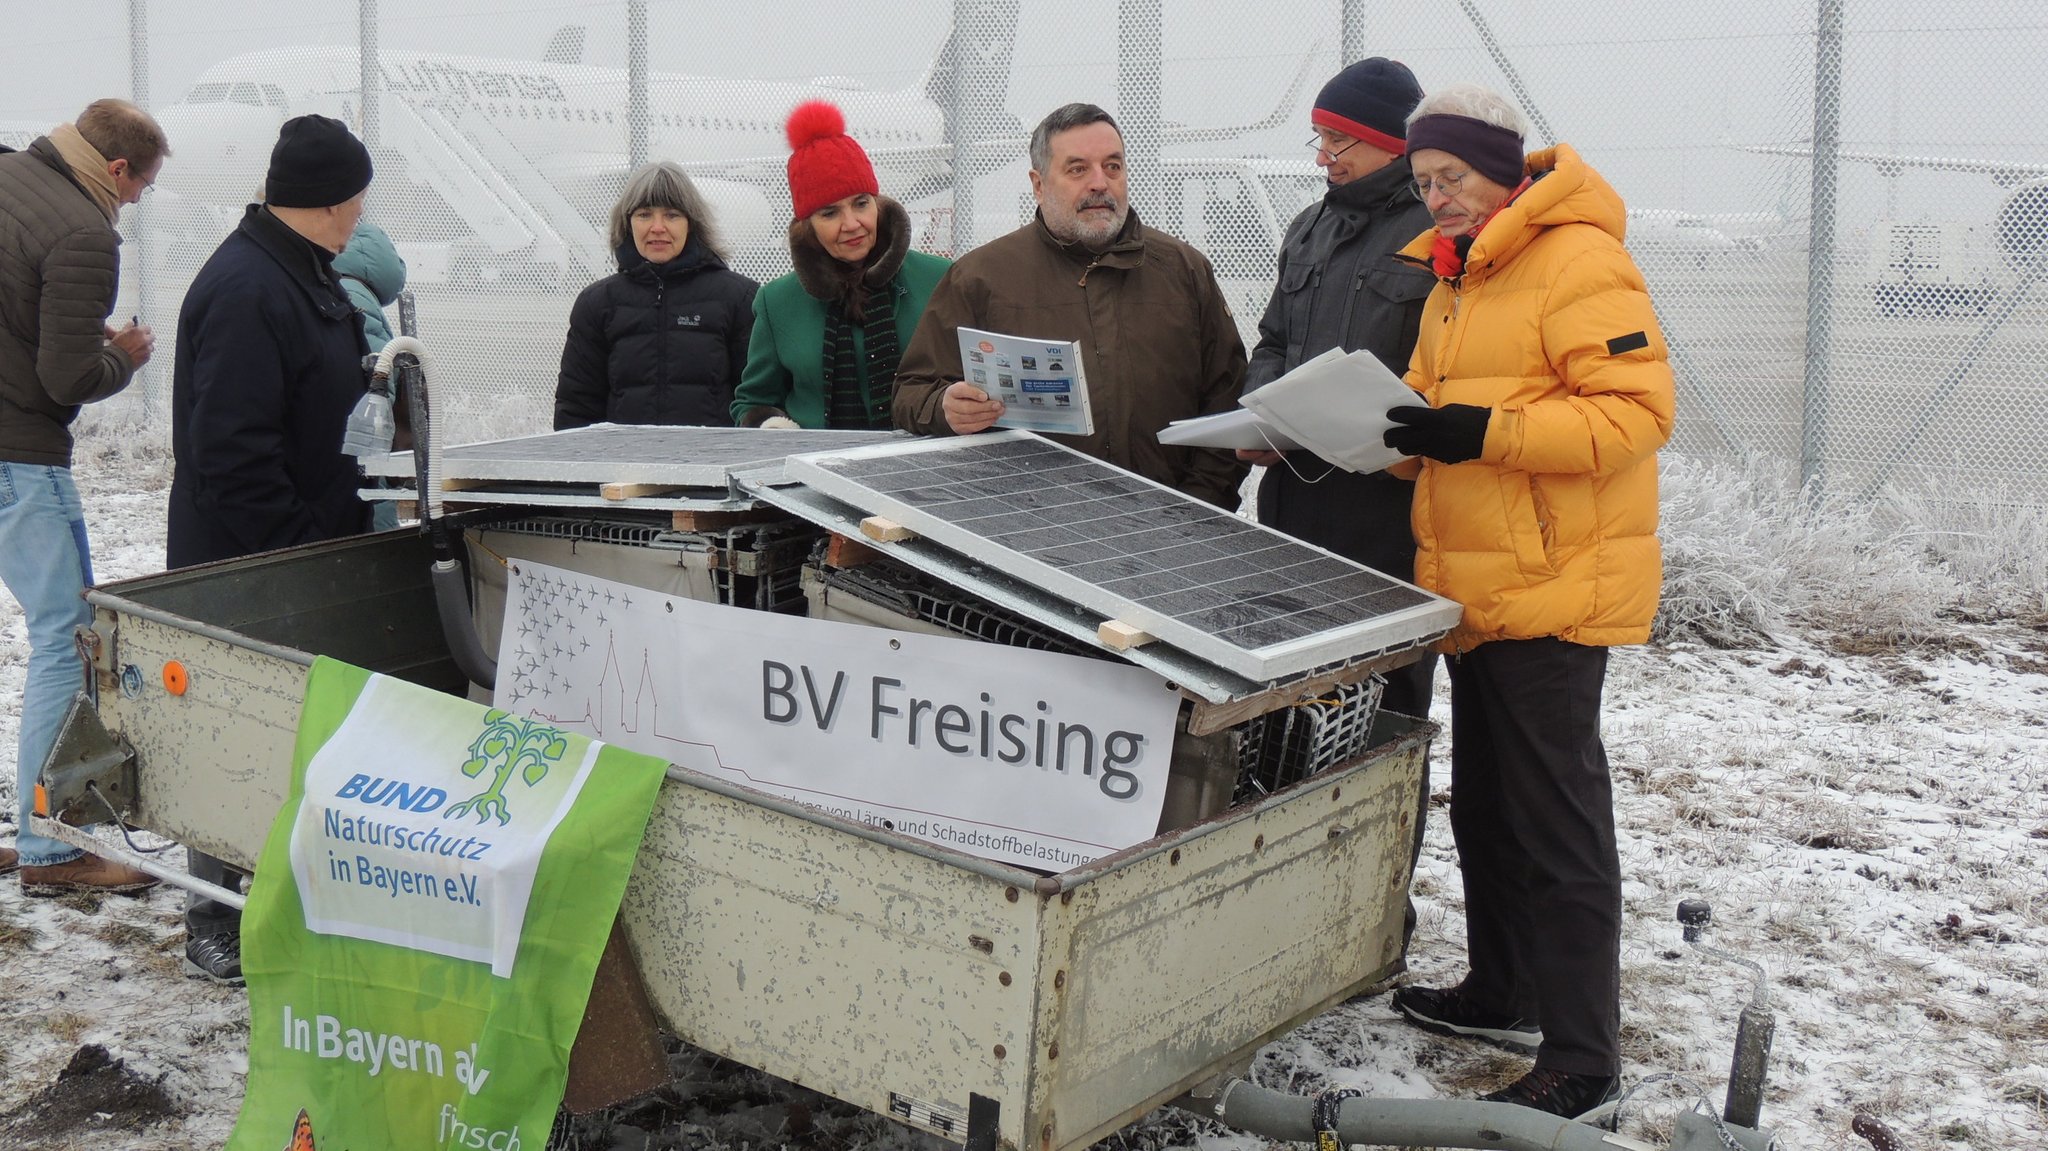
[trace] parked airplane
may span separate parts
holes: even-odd
[[[365,113],[357,51],[348,47],[307,47],[248,53],[213,65],[179,102],[156,111],[178,151],[159,184],[207,218],[197,231],[218,234],[226,215],[255,196],[280,122],[314,111],[343,119],[362,130],[379,158],[380,183],[397,177],[432,188],[446,208],[407,222],[373,213],[399,241],[452,241],[462,250],[539,262],[578,276],[596,273],[609,265],[600,227],[627,169],[629,84],[626,70],[579,64],[581,37],[564,28],[539,62],[386,50],[380,57],[381,83],[372,116]],[[693,174],[738,250],[779,251],[785,214],[783,114],[802,100],[823,96],[837,103],[873,161],[882,186],[907,204],[926,203],[921,224],[935,227],[953,183],[955,62],[964,51],[994,88],[974,93],[980,107],[999,107],[1008,80],[1010,29],[998,25],[966,45],[954,34],[920,82],[898,91],[871,91],[840,77],[805,84],[653,73],[647,91],[647,154],[675,159]],[[1312,49],[1273,112],[1254,124],[1212,127],[1166,126],[1161,144],[1213,141],[1264,130],[1290,118],[1315,53]],[[1022,157],[1025,131],[1012,117],[982,115],[969,133],[995,151]],[[1006,195],[1000,211],[977,214],[982,239],[1016,224]]]

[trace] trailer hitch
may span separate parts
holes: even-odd
[[[138,797],[137,756],[131,744],[107,730],[86,692],[75,694],[57,738],[41,768],[37,809],[68,825],[87,826],[104,821],[107,816],[124,817],[132,813]]]

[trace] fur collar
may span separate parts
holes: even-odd
[[[791,224],[790,243],[795,275],[807,294],[828,303],[846,299],[850,267],[826,253],[805,218],[799,218]],[[865,287],[868,291],[889,283],[900,270],[910,246],[911,228],[907,212],[899,203],[885,196],[878,196],[877,241],[860,274]]]

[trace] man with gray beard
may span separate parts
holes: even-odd
[[[1236,325],[1209,261],[1189,245],[1141,223],[1129,205],[1122,135],[1107,112],[1090,104],[1061,106],[1036,127],[1030,141],[1031,184],[1039,208],[1032,223],[961,256],[937,285],[899,366],[893,412],[897,427],[924,434],[967,434],[985,430],[1001,417],[1003,405],[964,378],[956,331],[965,326],[1035,339],[1078,342],[1095,422],[1092,436],[1051,436],[1075,449],[1233,511],[1246,468],[1225,451],[1161,445],[1156,435],[1171,421],[1234,409],[1247,358]]]

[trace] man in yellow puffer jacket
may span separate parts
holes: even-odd
[[[1410,120],[1408,144],[1416,188],[1437,226],[1402,252],[1438,274],[1407,380],[1430,405],[1393,409],[1386,445],[1420,459],[1411,522],[1417,538],[1416,583],[1465,605],[1463,620],[1447,641],[1452,689],[1452,824],[1465,883],[1469,975],[1455,988],[1402,987],[1393,1007],[1420,1026],[1536,1052],[1536,1068],[1489,1098],[1588,1120],[1608,1114],[1618,1093],[1620,882],[1607,763],[1598,725],[1608,646],[1646,640],[1661,586],[1655,454],[1672,433],[1675,385],[1643,277],[1623,247],[1624,203],[1566,144],[1523,157],[1521,114],[1499,94],[1465,84],[1426,97]]]

